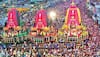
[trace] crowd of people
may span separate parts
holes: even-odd
[[[90,38],[88,39],[88,38],[79,43],[73,42],[69,43],[71,42],[61,43],[54,43],[56,42],[52,43],[53,42],[45,43],[38,44],[36,43],[30,43],[27,41],[23,41],[25,42],[21,44],[17,44],[9,45],[8,46],[4,48],[0,47],[0,57],[99,57],[100,55],[100,42],[96,43],[95,41]]]

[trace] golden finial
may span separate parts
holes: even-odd
[[[44,6],[40,5],[40,9],[43,9],[43,7]]]
[[[15,5],[12,5],[12,8],[15,8]]]
[[[71,5],[75,5],[74,0],[72,0],[72,1]]]

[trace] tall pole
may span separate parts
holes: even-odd
[[[11,0],[8,0],[8,4],[12,5],[10,4],[12,3]]]
[[[72,0],[71,2],[75,2],[76,1]]]
[[[87,2],[90,2],[90,0],[87,0]]]

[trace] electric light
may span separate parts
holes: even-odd
[[[51,11],[49,14],[49,15],[52,20],[56,19],[56,12],[55,11]]]

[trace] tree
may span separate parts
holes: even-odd
[[[0,0],[1,3],[3,0]]]

